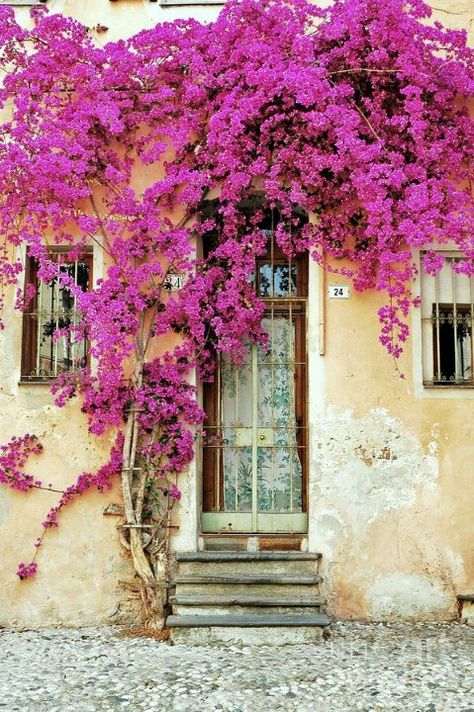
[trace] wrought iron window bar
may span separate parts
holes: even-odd
[[[474,332],[474,289],[473,278],[455,271],[453,267],[461,258],[458,254],[448,253],[442,271],[435,276],[426,275],[422,271],[422,308],[424,312],[422,319],[423,330],[424,384],[434,386],[474,387],[474,354],[472,337]]]
[[[74,332],[54,337],[54,333],[65,326],[74,328],[80,324],[81,315],[76,306],[76,298],[65,288],[61,287],[59,277],[62,269],[70,270],[73,277],[75,286],[81,286],[85,289],[89,288],[91,280],[91,254],[84,260],[77,260],[73,262],[60,262],[61,251],[53,254],[57,261],[57,276],[47,284],[37,280],[34,263],[30,260],[29,270],[32,274],[32,282],[37,289],[32,308],[24,314],[23,355],[21,381],[26,382],[41,382],[53,380],[62,372],[78,369],[84,366],[87,362],[88,343],[86,338],[75,338]]]

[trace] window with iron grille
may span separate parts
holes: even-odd
[[[421,276],[421,303],[423,358],[423,385],[460,387],[467,386],[474,387],[473,348],[472,339],[474,320],[474,289],[473,278],[457,273],[452,266],[462,258],[456,252],[445,252],[444,266],[436,276],[426,274],[422,269]]]
[[[57,276],[49,282],[45,283],[38,278],[38,262],[33,258],[28,256],[26,267],[26,284],[33,286],[34,296],[27,305],[27,310],[24,315],[23,328],[21,380],[29,382],[47,381],[56,378],[60,372],[78,369],[86,365],[88,356],[88,341],[79,334],[70,333],[66,327],[74,327],[80,323],[81,318],[76,306],[76,299],[67,288],[61,285],[59,278],[62,273],[68,273],[73,279],[75,284],[79,286],[85,291],[92,287],[92,253],[85,254],[80,260],[71,261],[59,250],[51,255],[57,266]],[[65,334],[55,338],[54,333],[65,328]]]

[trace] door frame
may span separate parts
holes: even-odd
[[[302,455],[300,459],[302,468],[302,512],[258,512],[255,518],[255,506],[252,512],[226,512],[220,508],[219,494],[223,492],[223,448],[218,446],[201,446],[202,484],[201,532],[206,533],[230,532],[251,534],[262,533],[275,534],[308,533],[309,440],[308,435],[309,414],[308,409],[309,398],[308,385],[308,256],[305,252],[293,260],[298,264],[297,277],[297,295],[292,299],[280,298],[263,299],[268,305],[263,317],[280,313],[289,315],[295,325],[295,368],[300,372],[295,393],[295,414],[298,425],[297,434],[297,445]],[[217,365],[215,382],[203,384],[203,408],[208,415],[207,426],[210,430],[214,428],[217,443],[219,435],[220,409],[219,397],[221,385],[220,380],[220,369]],[[289,262],[278,248],[273,247],[271,258],[273,264]],[[260,265],[268,262],[268,255],[257,260],[256,265],[257,272]],[[254,500],[256,496],[254,484],[252,495]]]

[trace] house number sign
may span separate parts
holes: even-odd
[[[349,299],[349,287],[346,285],[330,285],[328,289],[328,294],[330,299]]]
[[[183,287],[184,281],[182,274],[169,273],[165,278],[163,285],[163,290],[171,292],[179,291]]]

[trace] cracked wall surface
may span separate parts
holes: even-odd
[[[463,559],[452,550],[449,542],[441,539],[443,486],[439,482],[440,473],[436,439],[424,446],[405,428],[401,419],[393,417],[386,409],[376,408],[357,418],[349,411],[329,410],[328,416],[322,419],[315,435],[313,486],[311,492],[314,509],[312,524],[318,546],[323,554],[326,594],[330,599],[332,612],[341,617],[383,619],[449,617],[455,612],[456,581],[462,581],[465,575]],[[457,522],[469,535],[470,525],[468,519]]]

